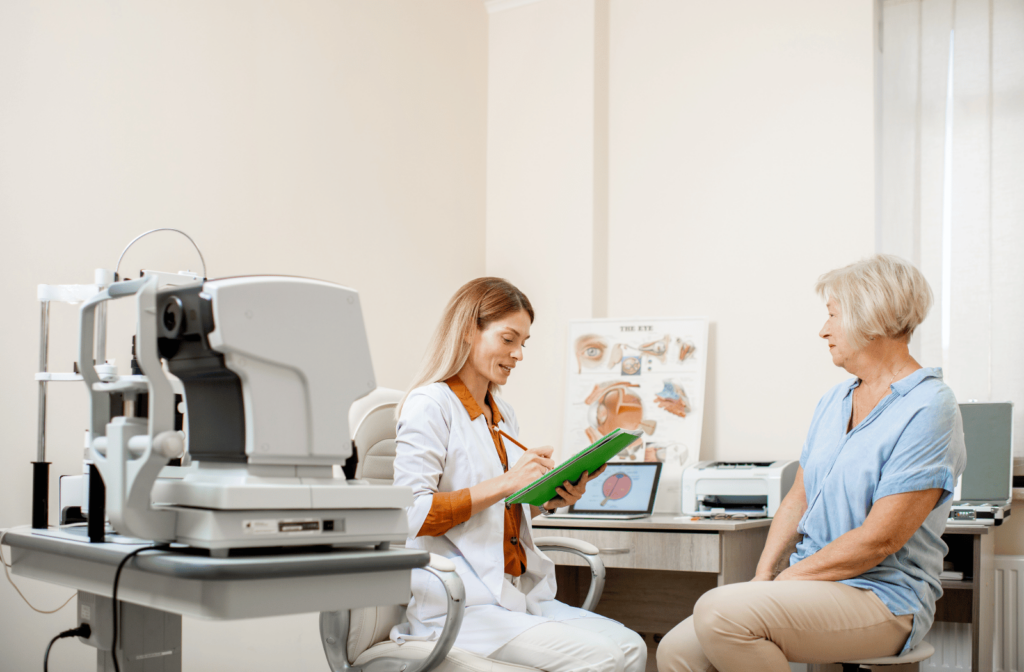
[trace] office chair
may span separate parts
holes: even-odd
[[[431,553],[430,565],[424,569],[441,581],[448,596],[448,610],[444,629],[436,642],[412,641],[399,645],[389,639],[390,628],[405,621],[405,604],[320,613],[321,640],[332,672],[428,672],[435,669],[441,672],[537,672],[533,668],[497,661],[453,647],[464,615],[464,589],[452,562]],[[393,483],[396,440],[395,408],[403,395],[402,391],[378,388],[352,405],[349,416],[349,426],[358,461],[355,477],[375,485]],[[569,538],[543,537],[534,540],[540,550],[574,553],[584,559],[591,568],[591,584],[582,608],[592,611],[603,591],[605,569],[596,547],[586,542]]]

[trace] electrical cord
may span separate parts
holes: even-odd
[[[36,607],[30,603],[27,597],[23,594],[18,586],[14,583],[9,571],[12,564],[8,564],[3,557],[2,550],[3,539],[9,531],[8,529],[0,531],[0,564],[3,564],[5,575],[8,581],[27,605],[36,612],[44,614],[53,614],[65,607],[78,593],[73,593],[62,605],[52,610],[43,610]]]
[[[62,638],[77,637],[89,638],[91,634],[91,627],[87,624],[83,624],[76,628],[67,630],[54,637],[47,646],[45,651],[43,663],[43,672],[48,672],[48,659],[51,648],[55,642]]]
[[[120,672],[117,651],[118,629],[118,601],[117,597],[120,577],[122,570],[128,561],[142,551],[151,550],[166,550],[170,548],[169,544],[153,544],[155,545],[141,547],[134,550],[125,556],[120,562],[115,573],[112,594],[113,635],[112,636],[111,653],[114,665],[115,672]]]

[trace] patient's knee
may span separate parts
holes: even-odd
[[[743,601],[737,599],[735,586],[723,586],[707,592],[695,604],[693,612],[693,619],[694,627],[697,637],[701,644],[706,645],[709,639],[720,637],[747,631],[745,627],[741,625],[742,613],[744,609]]]
[[[679,624],[663,637],[656,652],[658,672],[706,672],[713,669],[702,649],[694,631],[694,617],[691,616]]]

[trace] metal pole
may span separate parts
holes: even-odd
[[[40,379],[38,391],[38,422],[37,445],[37,462],[42,463],[46,461],[46,418],[47,396],[47,382]],[[40,373],[47,373],[48,359],[48,347],[49,315],[50,301],[43,301],[41,307],[40,340],[39,369]]]
[[[96,328],[96,363],[100,365],[106,364],[106,355],[107,345],[106,341],[107,333],[107,303],[102,303],[97,307]]]
[[[45,529],[48,525],[49,476],[49,464],[46,460],[46,429],[47,381],[40,379],[38,391],[38,430],[37,461],[33,462],[32,525],[33,529]],[[40,343],[40,373],[47,373],[49,318],[50,301],[42,301],[41,306]]]

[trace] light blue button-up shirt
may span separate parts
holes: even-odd
[[[935,508],[902,549],[861,575],[841,582],[852,586],[873,591],[895,615],[914,614],[913,628],[903,651],[909,650],[923,639],[934,619],[935,603],[943,592],[938,578],[948,548],[941,538],[952,501],[955,484],[967,465],[960,411],[952,390],[943,383],[941,368],[924,368],[891,385],[891,394],[883,398],[864,420],[847,434],[852,408],[852,395],[860,380],[854,379],[841,383],[824,395],[817,405],[800,461],[808,506],[797,529],[804,536],[791,557],[791,564],[807,558],[845,533],[862,525],[876,500],[889,495],[941,487],[945,491]]]

